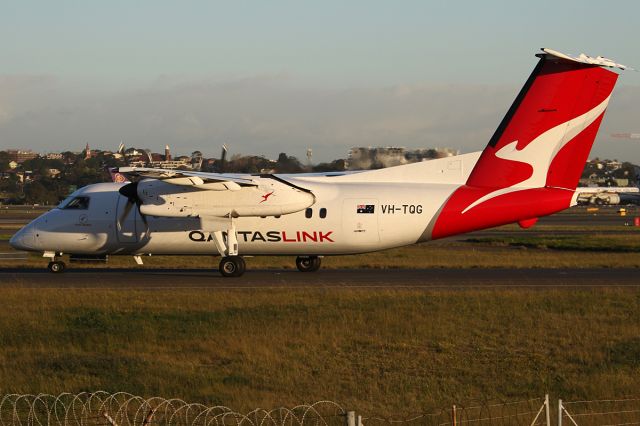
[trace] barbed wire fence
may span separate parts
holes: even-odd
[[[404,418],[391,418],[356,415],[355,411],[347,410],[337,403],[330,401],[321,401],[311,404],[304,404],[292,408],[256,409],[247,413],[240,413],[223,406],[208,406],[197,403],[189,403],[180,399],[146,398],[122,392],[114,393],[101,391],[89,393],[51,395],[47,394],[30,395],[12,394],[0,396],[0,426],[39,426],[52,425],[77,426],[93,425],[108,426],[161,425],[244,426],[380,426],[384,425],[411,426],[538,426],[548,424],[549,412],[548,397],[523,401],[494,404],[485,403],[466,406],[457,405],[445,410],[437,410]]]
[[[157,425],[180,426],[184,425],[203,426],[552,426],[552,420],[557,420],[556,426],[629,426],[640,425],[640,398],[570,401],[558,400],[557,419],[552,419],[549,397],[514,402],[455,405],[447,409],[435,410],[403,418],[390,418],[372,415],[363,415],[347,409],[334,401],[320,401],[291,408],[257,409],[242,414],[224,406],[209,406],[198,403],[189,403],[180,399],[167,399],[158,397],[146,398],[123,392],[113,393],[99,391],[90,393],[50,395],[46,394],[31,395],[17,394],[0,395],[0,426],[16,425],[21,426],[138,426]]]
[[[482,402],[465,405],[456,404],[449,408],[421,414],[405,418],[388,418],[372,416],[362,416],[362,423],[367,426],[377,426],[398,424],[397,426],[507,426],[541,426],[546,424],[548,409],[548,397],[520,401],[497,403]],[[353,426],[346,422],[346,426]]]
[[[105,392],[52,395],[45,394],[33,395],[7,395],[0,399],[0,425],[70,425],[83,425],[126,426],[140,425],[267,426],[344,426],[344,410],[337,404],[330,401],[322,401],[308,405],[301,405],[290,409],[282,408],[271,410],[257,409],[247,413],[238,413],[225,406],[208,406],[197,403],[188,403],[180,399],[144,398],[123,392],[112,394]]]
[[[623,399],[588,400],[578,401],[558,401],[558,426],[625,426],[640,425],[640,398],[627,398]]]

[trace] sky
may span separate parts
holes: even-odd
[[[640,2],[627,0],[612,2],[572,1],[376,1],[161,1],[0,1],[0,149],[19,148],[48,152],[82,149],[87,142],[94,148],[115,149],[121,140],[127,145],[161,151],[167,143],[179,154],[199,150],[210,156],[217,156],[224,142],[233,154],[255,154],[275,158],[281,151],[304,159],[307,148],[312,148],[314,163],[345,157],[351,146],[403,146],[409,148],[450,147],[466,152],[482,150],[535,64],[539,48],[548,47],[572,54],[602,55],[640,69],[640,48],[635,30],[640,12]],[[623,71],[591,156],[616,158],[640,163],[640,140],[613,139],[611,133],[640,132],[640,72]]]

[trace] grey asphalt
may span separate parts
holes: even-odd
[[[321,270],[315,273],[302,273],[292,270],[250,270],[240,278],[224,278],[216,271],[192,270],[132,269],[70,269],[62,274],[53,274],[43,269],[0,269],[0,288],[52,288],[69,289],[88,288],[169,289],[192,288],[216,289],[285,288],[369,288],[394,289],[411,288],[434,289],[493,288],[586,288],[609,287],[640,287],[640,269],[629,268],[555,269],[493,269],[461,269],[379,270],[371,269],[349,270]]]

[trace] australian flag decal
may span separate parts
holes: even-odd
[[[363,205],[357,205],[357,213],[360,214],[373,214],[375,206],[373,205],[367,205],[361,204]]]

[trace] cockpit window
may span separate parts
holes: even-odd
[[[89,207],[90,197],[80,196],[79,197],[75,197],[65,200],[58,208],[64,209],[87,210]]]

